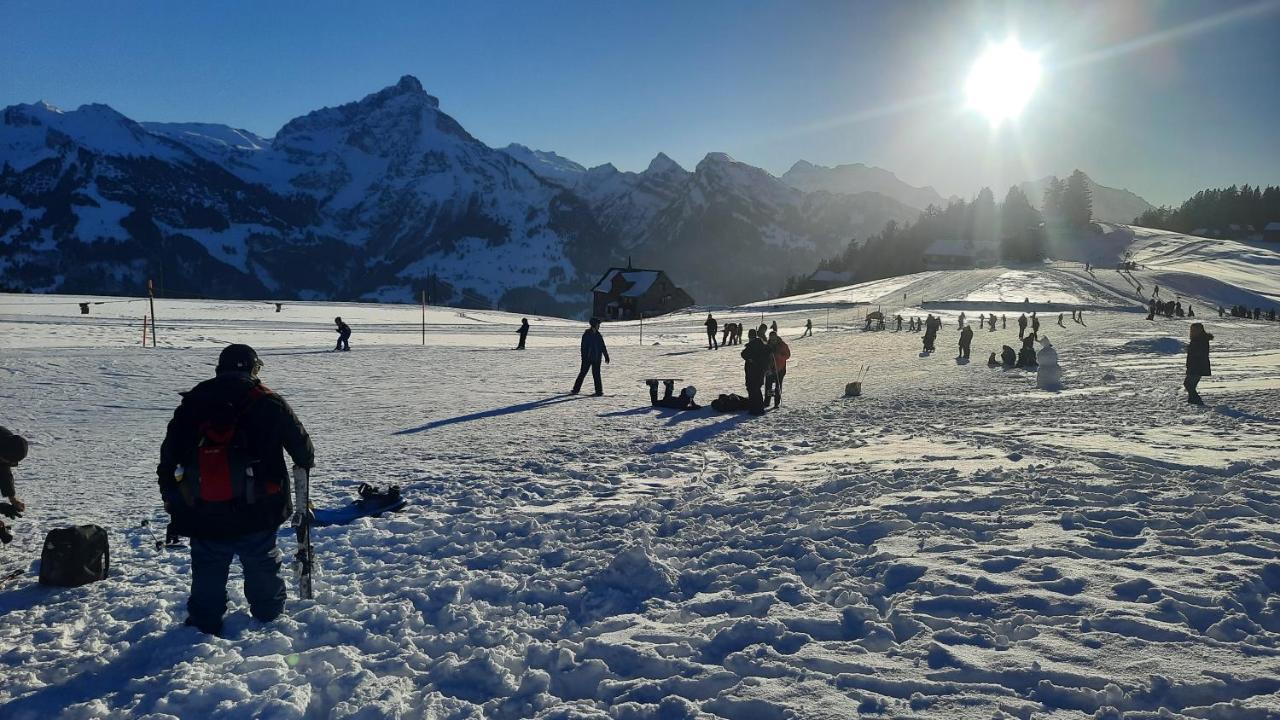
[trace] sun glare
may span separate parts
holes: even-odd
[[[969,107],[985,115],[993,126],[1018,117],[1034,92],[1039,82],[1041,71],[1039,56],[1021,47],[1016,40],[1011,39],[1001,44],[989,46],[975,62],[968,76],[965,87]]]

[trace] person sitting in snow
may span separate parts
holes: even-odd
[[[203,381],[185,394],[167,427],[157,470],[160,491],[174,534],[191,538],[191,587],[186,624],[213,635],[221,631],[227,603],[226,586],[230,562],[238,554],[244,573],[244,591],[252,617],[267,623],[282,614],[286,598],[285,581],[279,576],[283,557],[276,544],[278,529],[292,514],[288,472],[282,456],[286,451],[298,467],[310,469],[314,462],[314,450],[309,435],[285,399],[265,387],[257,377],[262,364],[254,350],[245,344],[232,344],[221,350],[214,378]]]
[[[19,518],[26,508],[24,502],[17,497],[15,483],[12,468],[19,464],[28,454],[28,444],[25,438],[0,425],[0,495],[8,499],[8,502],[0,502],[0,513],[10,519]],[[0,543],[9,544],[13,538],[6,523],[0,520]]]
[[[997,357],[996,351],[992,351],[989,356],[988,363],[988,367],[998,367],[1001,365],[1001,361]]]
[[[1036,353],[1033,344],[1037,337],[1036,333],[1029,333],[1023,340],[1022,348],[1019,353],[1016,366],[1020,368],[1033,368],[1037,366]]]
[[[697,410],[701,407],[693,401],[696,394],[696,388],[690,385],[683,388],[678,396],[673,396],[674,390],[674,380],[664,380],[664,395],[660,400],[657,393],[658,380],[652,379],[646,381],[648,386],[653,406],[681,410]]]
[[[1017,359],[1014,349],[1008,345],[1004,345],[1001,354],[1001,364],[1006,369],[1015,368]]]

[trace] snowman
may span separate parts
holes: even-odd
[[[1061,391],[1061,369],[1059,365],[1057,352],[1046,335],[1040,337],[1038,341],[1042,348],[1037,352],[1036,357],[1038,363],[1037,374],[1037,385],[1039,389],[1050,391]]]

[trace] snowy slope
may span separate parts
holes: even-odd
[[[0,551],[6,566],[32,563],[46,529],[90,521],[109,528],[114,568],[108,581],[74,589],[43,589],[28,575],[0,589],[0,716],[102,718],[787,718],[1270,718],[1280,716],[1280,547],[1274,525],[1280,514],[1280,324],[1212,317],[1214,375],[1200,385],[1208,407],[1188,407],[1180,390],[1187,320],[1148,320],[1112,298],[1127,284],[1116,271],[1055,267],[929,273],[714,314],[722,321],[775,322],[790,339],[812,318],[815,337],[793,340],[782,408],[761,417],[650,409],[642,377],[673,374],[699,387],[699,400],[742,388],[738,349],[705,350],[701,309],[604,328],[613,362],[605,368],[606,398],[568,397],[582,324],[533,316],[529,351],[513,352],[518,315],[429,308],[426,347],[421,347],[421,307],[347,304],[158,301],[160,349],[138,348],[143,302],[112,298],[0,295],[0,422],[30,437],[33,450],[16,475],[29,511],[13,523],[18,540]],[[219,347],[246,340],[262,348],[264,380],[291,401],[317,443],[316,500],[323,507],[345,502],[359,481],[401,484],[411,504],[401,513],[316,532],[321,571],[315,601],[290,600],[286,616],[266,626],[249,619],[234,568],[226,637],[210,638],[182,626],[189,573],[185,551],[157,551],[142,520],[162,521],[153,484],[156,451],[179,391],[210,375]],[[1016,329],[976,332],[972,364],[953,361],[957,313],[1022,295],[1034,306],[1070,299],[1097,305],[1080,324],[1047,327],[1062,360],[1064,391],[1037,391],[1034,374],[986,368],[985,354],[1017,341]],[[943,315],[938,354],[921,356],[919,334],[860,331],[870,301],[893,313]],[[1187,244],[1133,230],[1149,265],[1199,253],[1202,284],[1235,280],[1239,269]],[[329,353],[335,314],[353,325],[352,353]],[[868,365],[862,398],[842,399],[843,386]],[[82,317],[76,302],[104,302]]]

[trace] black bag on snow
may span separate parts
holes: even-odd
[[[738,412],[748,410],[750,406],[749,400],[738,395],[732,394],[721,394],[717,399],[712,401],[711,406],[716,410],[720,412]]]
[[[90,524],[52,530],[47,533],[42,552],[39,575],[39,584],[67,587],[74,587],[105,579],[109,571],[109,550],[107,533],[102,527]]]

